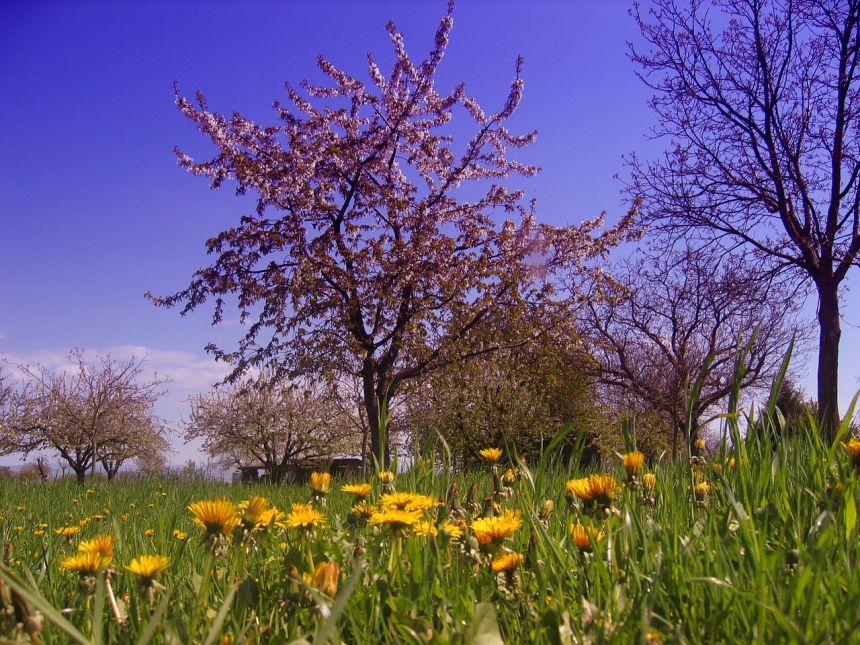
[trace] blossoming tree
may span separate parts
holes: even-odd
[[[178,107],[215,144],[216,156],[199,162],[178,150],[180,164],[194,174],[210,178],[214,188],[235,180],[238,194],[257,194],[257,210],[206,243],[214,263],[198,270],[187,288],[167,297],[150,296],[158,306],[183,305],[183,315],[213,298],[215,323],[220,322],[227,302],[236,302],[248,332],[231,351],[209,344],[209,352],[234,364],[233,380],[253,366],[274,370],[280,377],[352,371],[361,380],[374,454],[386,459],[380,416],[402,383],[442,366],[500,349],[501,343],[480,341],[479,331],[508,316],[529,316],[540,324],[515,342],[524,342],[569,313],[574,272],[588,272],[587,261],[602,254],[631,230],[631,216],[597,236],[602,217],[569,228],[540,224],[509,178],[534,176],[538,168],[509,158],[509,151],[529,145],[536,133],[514,135],[505,125],[520,103],[523,89],[520,59],[506,100],[497,112],[485,112],[461,84],[442,94],[434,83],[453,25],[450,5],[435,34],[435,48],[418,64],[408,56],[401,31],[388,23],[395,61],[386,75],[369,55],[366,80],[357,79],[320,56],[317,64],[328,80],[324,87],[302,82],[303,92],[287,84],[288,104],[275,103],[279,124],[261,126],[235,113],[229,118],[211,111],[199,92],[195,102],[177,94]],[[456,147],[451,124],[457,111],[471,124],[472,136]]]

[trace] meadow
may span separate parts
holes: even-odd
[[[857,512],[860,441],[849,439],[847,423],[833,445],[824,444],[811,426],[791,436],[772,438],[769,423],[760,423],[744,438],[728,423],[729,436],[709,455],[693,442],[685,459],[644,464],[633,448],[587,473],[557,459],[557,441],[540,456],[523,460],[502,450],[484,450],[485,469],[465,475],[449,471],[442,444],[404,473],[381,472],[359,482],[340,482],[318,474],[309,485],[232,485],[208,482],[95,483],[82,487],[71,482],[0,484],[0,532],[5,548],[0,595],[0,637],[47,643],[567,643],[860,642],[860,533]]]

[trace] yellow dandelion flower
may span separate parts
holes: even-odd
[[[335,562],[325,562],[317,565],[311,578],[310,583],[313,587],[330,597],[334,597],[337,593],[339,576],[340,572],[339,565]]]
[[[285,528],[285,524],[286,518],[285,514],[273,506],[273,507],[263,512],[260,517],[257,526],[259,528],[270,528],[272,527]]]
[[[170,561],[168,557],[161,555],[142,555],[133,559],[129,564],[125,566],[125,569],[142,580],[152,580],[169,566]]]
[[[264,513],[268,510],[271,503],[268,499],[258,496],[254,496],[249,499],[239,503],[238,508],[242,511],[241,516],[241,522],[246,529],[251,530],[261,524],[261,519]]]
[[[80,503],[80,499],[78,498],[73,498],[72,497],[71,502],[73,505],[77,505]]]
[[[520,553],[508,553],[497,557],[492,560],[491,565],[492,571],[496,573],[503,572],[508,572],[512,571],[523,562],[525,556]]]
[[[514,511],[506,510],[502,515],[494,517],[479,518],[472,522],[471,527],[474,534],[479,543],[483,545],[498,544],[515,533],[522,525],[522,520],[519,513]]]
[[[74,571],[82,575],[94,575],[109,566],[112,558],[93,553],[88,552],[86,553],[79,553],[64,560],[61,565],[62,568],[69,571]]]
[[[737,463],[735,458],[731,457],[728,462],[728,466],[730,470],[734,470],[736,467]]]
[[[416,493],[403,492],[399,493],[391,493],[383,495],[380,500],[380,506],[385,509],[394,509],[410,511],[423,511],[428,510],[438,505],[438,502],[432,497]]]
[[[149,528],[144,531],[144,535],[147,537],[154,537],[156,532],[153,528]]]
[[[34,535],[37,536],[41,536],[45,535],[45,530],[43,529],[38,529],[34,530]]]
[[[705,497],[711,493],[711,485],[707,481],[703,481],[697,484],[696,484],[694,489],[695,493],[698,497]]]
[[[503,483],[508,486],[512,486],[516,483],[518,476],[517,472],[513,468],[508,468],[502,477]]]
[[[86,489],[86,493],[88,496],[93,494],[96,492],[95,489],[91,488]]]
[[[178,529],[174,529],[172,532],[172,537],[179,541],[185,541],[187,538],[187,533],[184,532]]]
[[[660,645],[663,643],[663,639],[660,633],[657,630],[651,629],[646,632],[645,637],[645,645]]]
[[[376,510],[374,506],[366,502],[359,502],[351,507],[350,512],[354,517],[361,519],[368,519]]]
[[[315,493],[322,494],[326,494],[330,492],[331,484],[331,474],[326,472],[313,472],[310,476],[310,487]]]
[[[490,447],[479,451],[480,456],[486,460],[491,463],[495,463],[499,461],[503,454],[502,450],[498,448]]]
[[[646,491],[652,491],[656,487],[656,483],[657,479],[655,473],[647,473],[642,477],[643,486]]]
[[[205,535],[230,535],[239,524],[241,520],[235,505],[227,499],[218,499],[214,500],[205,500],[194,502],[187,507],[193,515],[195,524],[205,531]]]
[[[287,516],[285,523],[287,528],[299,528],[304,530],[308,530],[325,527],[326,523],[324,515],[310,504],[293,504],[291,512]]]
[[[698,438],[694,441],[693,446],[696,451],[700,452],[704,451],[706,444],[704,439],[702,438]]]
[[[385,483],[392,483],[395,478],[395,474],[391,471],[380,471],[378,474],[378,478],[380,482]]]
[[[128,521],[130,514],[128,513],[122,513],[120,517],[123,522]]]
[[[69,538],[77,535],[80,531],[82,527],[76,526],[68,526],[66,527],[60,528],[55,531],[58,535]]]
[[[393,508],[389,508],[384,510],[374,512],[368,520],[368,525],[384,525],[394,531],[406,529],[415,525],[422,520],[420,511],[410,511]]]
[[[850,459],[854,466],[860,467],[860,440],[853,436],[847,443],[842,443],[843,449]]]
[[[413,530],[414,535],[422,537],[434,537],[438,535],[438,530],[435,524],[435,522],[427,520],[422,520],[414,525]]]
[[[361,483],[359,484],[350,484],[341,486],[341,491],[346,493],[351,494],[360,499],[365,499],[372,493],[372,486],[368,483]]]
[[[630,477],[635,477],[639,475],[643,467],[645,459],[644,454],[638,451],[634,451],[625,454],[622,459],[623,463],[623,467],[629,478]]]
[[[465,523],[462,519],[459,523],[445,522],[440,530],[450,538],[455,540],[462,538],[465,532]]]
[[[609,506],[615,496],[619,493],[620,489],[617,481],[613,476],[606,474],[592,474],[585,478],[576,479],[568,481],[566,485],[566,494],[578,497],[588,504],[593,503],[602,506]]]
[[[586,552],[591,552],[593,543],[595,544],[604,537],[603,533],[596,527],[587,527],[581,524],[572,524],[570,527],[570,535],[576,547],[580,550]]]
[[[82,553],[93,553],[110,558],[113,556],[113,535],[109,534],[101,534],[82,542],[78,546],[78,551]]]

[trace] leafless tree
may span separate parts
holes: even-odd
[[[632,58],[640,66],[640,76],[655,93],[651,104],[659,119],[655,134],[668,140],[671,148],[657,161],[632,160],[634,195],[643,198],[643,214],[655,229],[673,237],[693,237],[723,250],[741,247],[774,271],[789,270],[799,284],[813,284],[818,297],[818,404],[822,427],[832,438],[839,420],[837,383],[840,333],[840,293],[851,268],[857,266],[860,249],[860,74],[860,0],[652,0],[645,11],[637,5],[633,11],[647,45],[633,48]]]
[[[585,325],[594,344],[594,355],[600,367],[599,379],[621,397],[622,405],[641,411],[657,410],[662,414],[671,430],[673,451],[677,454],[679,436],[684,436],[687,422],[685,404],[694,382],[702,376],[702,388],[692,407],[692,430],[695,435],[706,412],[727,397],[732,390],[735,365],[741,347],[753,340],[745,360],[742,388],[754,388],[769,384],[792,338],[800,333],[793,321],[793,305],[780,286],[753,278],[740,258],[716,258],[707,252],[685,249],[668,256],[631,259],[613,271],[622,286],[618,299],[590,302]]]

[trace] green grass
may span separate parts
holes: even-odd
[[[41,606],[47,618],[40,638],[47,643],[68,642],[78,631],[85,642],[218,642],[223,635],[250,642],[445,643],[539,642],[645,642],[646,634],[657,632],[664,642],[860,642],[860,591],[857,472],[838,443],[824,446],[812,431],[772,444],[767,439],[735,440],[735,451],[722,450],[698,469],[713,488],[705,502],[693,493],[695,477],[688,462],[665,462],[648,468],[658,476],[653,506],[644,502],[642,490],[626,489],[607,514],[585,516],[564,498],[565,481],[582,473],[547,456],[539,462],[519,465],[522,477],[499,505],[520,510],[524,524],[504,546],[527,557],[513,575],[491,573],[487,558],[467,535],[462,539],[404,537],[400,557],[390,558],[397,539],[373,527],[358,528],[345,521],[351,501],[335,481],[325,509],[330,526],[308,541],[290,529],[261,533],[245,547],[232,543],[225,557],[212,560],[186,507],[192,501],[223,496],[235,501],[262,494],[283,510],[308,499],[307,487],[153,482],[122,484],[95,483],[90,490],[68,483],[0,483],[0,534],[7,547],[3,577],[21,591],[31,611]],[[77,574],[61,570],[60,562],[75,551],[79,540],[105,531],[115,534],[115,572],[110,579],[124,623],[115,622],[101,578],[93,595],[81,595]],[[485,471],[463,477],[421,466],[397,477],[397,490],[430,493],[443,499],[452,480],[465,492],[473,481],[479,483],[479,501],[494,493],[492,479]],[[139,595],[136,580],[121,567],[144,552],[168,555],[172,565],[158,578],[165,587],[150,605]],[[337,599],[326,598],[303,581],[313,563],[333,560],[341,566]],[[574,520],[600,525],[606,535],[592,554],[583,555],[572,545],[568,527]],[[96,515],[75,538],[62,538],[54,530]],[[19,617],[0,618],[0,635],[15,638]],[[545,523],[537,514],[547,498],[555,501],[555,510]],[[608,470],[624,481],[618,458]],[[173,537],[174,528],[188,533],[186,542]],[[49,525],[44,535],[36,535],[40,522]],[[730,455],[737,459],[734,470],[726,465]],[[8,587],[1,596],[12,602]]]

